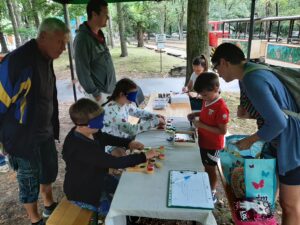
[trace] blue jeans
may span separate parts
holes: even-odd
[[[37,201],[39,194],[40,184],[49,184],[53,183],[56,179],[58,171],[58,164],[57,151],[55,145],[54,139],[51,138],[46,141],[40,143],[35,146],[34,151],[34,156],[30,159],[26,159],[18,157],[13,156],[9,156],[9,161],[11,166],[17,173],[17,178],[19,185],[19,199],[21,203],[32,203]]]

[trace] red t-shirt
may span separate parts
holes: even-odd
[[[225,102],[221,97],[213,102],[209,104],[208,104],[204,100],[200,114],[200,121],[209,126],[219,127],[217,126],[220,124],[227,124],[229,120],[229,110]],[[207,130],[202,128],[198,128],[198,130],[199,146],[206,149],[217,150],[223,149],[224,147],[224,135],[213,133]]]

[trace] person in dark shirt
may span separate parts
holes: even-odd
[[[9,155],[9,160],[11,165],[17,172],[17,178],[19,185],[19,194],[20,202],[23,203],[32,224],[44,224],[38,211],[37,202],[40,191],[45,208],[43,214],[44,217],[49,217],[57,204],[53,200],[51,184],[56,180],[58,169],[57,151],[54,140],[59,138],[58,104],[57,97],[57,93],[53,68],[53,60],[59,57],[64,50],[69,38],[69,30],[65,24],[60,20],[55,18],[47,18],[40,25],[37,38],[29,41],[22,46],[5,56],[0,65],[0,83],[1,87],[0,94],[0,120],[1,140],[5,150]]]
[[[131,139],[117,137],[101,132],[103,125],[104,111],[97,103],[89,99],[84,98],[79,100],[71,106],[69,111],[71,119],[76,126],[70,131],[65,140],[62,153],[64,161],[66,162],[66,171],[64,183],[64,191],[68,200],[81,207],[92,211],[101,212],[100,201],[101,194],[105,192],[109,194],[113,194],[117,186],[111,182],[114,179],[108,173],[109,168],[124,168],[134,166],[147,161],[145,160],[158,156],[157,152],[152,150],[145,153],[135,154],[120,157],[116,157],[105,152],[105,146],[109,145],[112,146],[116,145],[132,149],[143,149],[144,145]]]

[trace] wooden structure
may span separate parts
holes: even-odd
[[[160,110],[155,110],[152,108],[152,104],[154,101],[158,96],[158,94],[156,93],[152,93],[154,94],[151,94],[147,105],[145,108],[145,110],[158,114],[162,115],[166,117],[182,117],[186,118],[188,114],[192,112],[191,110],[191,106],[189,101],[185,103],[173,103],[169,105],[164,109]]]
[[[46,223],[46,225],[89,225],[91,219],[93,215],[93,212],[81,208],[71,203],[64,197],[60,202],[53,212],[49,218]]]

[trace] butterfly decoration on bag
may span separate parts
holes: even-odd
[[[271,172],[262,171],[262,175],[261,173],[262,177],[268,177],[270,173]]]
[[[259,189],[263,188],[264,186],[264,180],[260,180],[260,182],[259,183],[253,182],[252,183],[253,187],[258,190]]]

